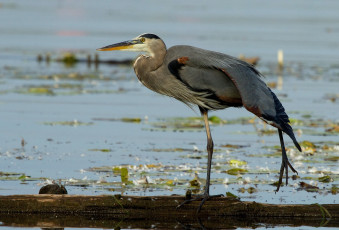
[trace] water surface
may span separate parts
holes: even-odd
[[[289,115],[299,142],[308,141],[315,145],[304,149],[304,153],[298,153],[289,139],[285,137],[289,158],[299,173],[297,180],[292,180],[277,193],[271,184],[277,181],[281,160],[278,136],[274,130],[243,109],[230,109],[210,113],[224,121],[219,124],[212,124],[212,133],[216,150],[213,161],[211,193],[224,195],[228,190],[243,200],[260,202],[289,204],[300,203],[337,203],[338,171],[338,122],[339,52],[338,1],[308,1],[288,2],[254,1],[201,3],[191,0],[166,2],[148,1],[124,1],[117,4],[107,1],[1,1],[0,12],[0,85],[1,144],[0,149],[0,195],[37,194],[41,186],[53,181],[65,184],[69,194],[106,194],[157,195],[184,194],[188,188],[199,192],[203,187],[206,170],[205,132],[200,121],[189,117],[199,117],[198,110],[194,111],[173,99],[157,95],[144,87],[137,81],[131,66],[115,66],[101,65],[97,68],[80,63],[70,67],[53,61],[49,63],[36,61],[36,55],[49,53],[53,60],[67,51],[75,52],[80,58],[96,54],[95,49],[112,43],[130,39],[144,32],[153,32],[162,37],[168,46],[179,44],[189,44],[234,55],[259,56],[261,59],[257,68],[266,76],[265,81],[274,85],[273,90],[281,100]],[[100,59],[118,59],[133,58],[136,54],[120,52],[100,53]],[[285,56],[285,67],[282,73],[277,72],[276,55],[278,49],[283,49]],[[122,185],[120,167],[128,168],[130,184]],[[241,168],[247,170],[243,175],[229,175],[226,171],[233,168]],[[188,184],[197,176],[202,185],[193,188]],[[300,187],[300,181],[319,188],[315,190]],[[247,163],[240,165],[230,165],[231,159]],[[318,178],[329,176],[324,182]],[[193,122],[197,127],[186,127]]]

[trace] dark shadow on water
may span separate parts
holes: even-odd
[[[116,216],[112,215],[79,215],[75,213],[68,215],[52,214],[48,215],[36,214],[0,214],[0,226],[21,227],[39,227],[43,229],[81,228],[93,228],[134,229],[148,229],[152,228],[161,229],[227,229],[248,228],[257,229],[255,228],[292,227],[296,228],[301,226],[316,227],[339,227],[339,220],[320,219],[300,218],[247,218],[239,218],[227,217],[219,218],[209,217],[197,218],[196,221],[191,221],[191,218],[185,218],[185,216],[179,219],[172,220],[174,219],[163,217],[151,217],[148,219],[127,219],[119,218],[118,213]]]

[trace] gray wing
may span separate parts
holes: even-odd
[[[168,54],[166,58],[170,70],[180,80],[190,87],[196,90],[210,90],[217,96],[218,100],[225,101],[230,100],[230,102],[240,99],[242,104],[245,108],[270,124],[280,129],[289,135],[299,150],[301,149],[293,133],[292,127],[289,124],[289,119],[284,108],[276,96],[261,78],[262,76],[254,67],[247,63],[231,56],[224,54],[188,46],[174,46],[168,50]]]
[[[201,90],[208,89],[214,91],[218,95],[221,100],[232,96],[235,98],[240,97],[242,105],[251,112],[260,117],[264,115],[268,117],[276,117],[275,102],[272,93],[265,83],[260,78],[260,73],[247,63],[225,54],[201,49],[195,47],[185,46],[174,46],[168,50],[168,59],[178,62],[177,74],[184,83],[195,89]]]

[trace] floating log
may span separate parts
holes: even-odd
[[[215,197],[207,201],[200,212],[196,212],[201,201],[195,201],[178,209],[176,207],[185,200],[185,196],[136,196],[104,195],[97,196],[41,194],[39,195],[20,195],[0,196],[0,221],[3,225],[12,226],[63,227],[90,227],[111,228],[122,222],[119,227],[134,226],[140,228],[149,228],[155,224],[158,228],[165,227],[171,228],[182,225],[182,229],[185,225],[199,225],[210,228],[251,227],[259,224],[280,225],[288,224],[298,226],[304,225],[311,226],[320,226],[324,224],[328,226],[339,226],[339,204],[304,204],[288,205],[267,204],[252,202],[244,202],[234,198],[224,197]]]

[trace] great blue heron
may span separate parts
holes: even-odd
[[[157,35],[147,33],[138,36],[132,40],[106,46],[97,50],[101,51],[122,50],[129,51],[144,52],[145,54],[138,56],[134,64],[134,70],[139,80],[148,88],[158,93],[172,97],[182,102],[191,107],[197,105],[203,117],[207,136],[207,145],[208,159],[206,184],[204,194],[198,199],[202,199],[198,212],[206,200],[211,197],[209,193],[211,166],[213,151],[213,142],[210,130],[208,118],[208,111],[223,109],[230,107],[244,107],[251,112],[269,124],[277,128],[279,135],[282,153],[282,160],[278,185],[276,191],[278,191],[282,182],[284,171],[286,172],[286,185],[288,182],[288,166],[293,172],[297,173],[290,163],[286,154],[282,132],[285,132],[293,141],[298,150],[302,151],[294,135],[293,130],[289,123],[289,119],[284,108],[279,100],[266,84],[261,80],[262,75],[251,65],[234,57],[224,54],[190,46],[180,45],[166,49],[165,43]]]

